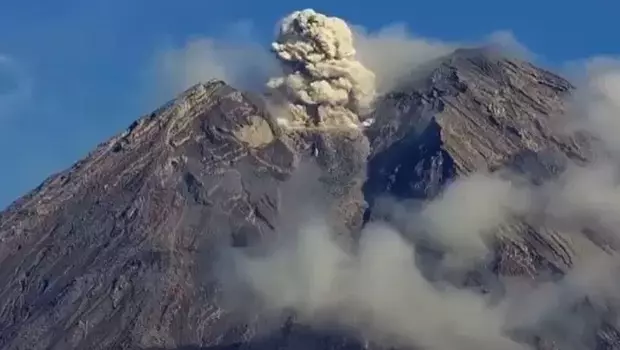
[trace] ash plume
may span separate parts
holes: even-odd
[[[356,58],[352,32],[346,22],[339,18],[326,16],[311,9],[294,12],[281,21],[278,34],[272,48],[281,64],[284,76],[269,79],[267,86],[280,92],[291,105],[293,121],[305,125],[317,124],[321,126],[344,126],[354,127],[360,123],[359,116],[369,111],[375,94],[375,75],[360,62]]]
[[[276,229],[282,241],[267,242],[264,255],[234,254],[231,264],[223,267],[222,275],[235,277],[234,288],[248,288],[266,311],[276,314],[293,312],[299,322],[321,326],[337,324],[369,341],[431,349],[529,349],[513,335],[524,328],[548,336],[569,349],[592,349],[591,336],[599,330],[573,311],[574,306],[586,298],[596,305],[605,305],[620,294],[620,284],[613,282],[619,271],[617,256],[608,256],[591,242],[583,247],[562,279],[540,283],[494,276],[493,282],[503,294],[495,299],[458,286],[442,277],[458,274],[464,280],[468,272],[486,263],[493,252],[492,241],[501,233],[503,227],[523,218],[534,217],[546,227],[560,231],[565,240],[586,240],[579,233],[588,225],[604,228],[620,239],[617,219],[620,206],[619,173],[616,161],[620,155],[616,134],[620,105],[617,63],[613,62],[591,72],[587,81],[576,94],[573,125],[600,138],[608,153],[595,164],[569,166],[563,175],[539,187],[516,183],[496,174],[476,173],[451,182],[437,198],[412,209],[400,203],[388,207],[391,219],[366,226],[360,234],[358,250],[348,251],[337,243],[327,217],[320,209],[328,203],[316,203],[310,209],[305,203],[298,206],[299,215],[282,215],[286,220],[296,220]],[[387,92],[409,67],[451,51],[452,47],[439,43],[430,46],[406,37],[356,35],[361,49],[358,57],[354,44],[355,36],[345,21],[308,10],[295,12],[283,19],[273,48],[285,75],[270,79],[267,86],[285,99],[287,111],[278,114],[291,114],[290,127],[357,127],[372,105],[375,94]],[[433,279],[424,273],[429,262],[420,261],[419,242],[429,240],[446,254]],[[402,48],[398,65],[382,67],[382,58],[373,47]],[[508,34],[497,34],[494,40],[522,51]],[[300,186],[309,187],[313,179],[305,179]],[[292,189],[298,199],[303,189]],[[232,303],[247,306],[247,300]],[[400,42],[412,42],[405,49]]]

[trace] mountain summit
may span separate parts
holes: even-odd
[[[36,189],[14,203],[1,214],[0,280],[4,281],[2,293],[0,345],[4,348],[42,349],[49,348],[97,348],[218,343],[228,322],[214,299],[213,281],[209,281],[211,255],[218,245],[244,246],[274,231],[280,208],[279,191],[304,157],[312,157],[318,149],[317,160],[329,168],[325,182],[337,192],[338,211],[343,227],[360,227],[363,210],[362,179],[366,159],[355,159],[361,134],[353,135],[310,132],[296,139],[282,132],[259,98],[236,90],[219,80],[194,86],[171,103],[133,123],[124,133],[102,144],[87,157],[67,170],[51,177]],[[241,335],[230,335],[234,341]]]
[[[264,316],[243,288],[242,299],[253,305],[238,313],[238,305],[227,304],[220,266],[223,253],[244,250],[288,235],[295,225],[313,215],[323,215],[329,229],[347,249],[355,251],[362,230],[384,219],[399,227],[403,217],[389,207],[402,203],[425,203],[443,197],[446,187],[474,174],[515,175],[528,186],[542,186],[548,179],[557,177],[571,164],[583,164],[594,160],[590,140],[585,134],[557,135],[552,126],[566,114],[573,87],[567,80],[526,62],[504,57],[487,49],[461,49],[428,64],[385,95],[377,97],[373,109],[363,118],[366,126],[331,128],[321,122],[335,109],[347,117],[360,110],[328,102],[317,123],[294,128],[281,122],[282,109],[263,96],[235,89],[224,82],[215,80],[195,85],[168,104],[132,123],[126,131],[103,143],[72,167],[52,176],[0,214],[0,349],[349,349],[388,348],[380,339],[394,339],[397,346],[431,348],[435,344],[423,337],[402,337],[410,325],[368,333],[355,321],[308,322],[307,310],[283,310],[280,321]],[[538,281],[563,278],[586,251],[608,249],[599,236],[590,232],[567,237],[562,231],[542,225],[528,215],[518,215],[494,228],[490,258],[468,268],[463,278],[433,274],[447,248],[433,242],[432,236],[416,247],[417,258],[428,261],[422,272],[428,280],[441,280],[480,295],[495,294],[504,278]],[[441,328],[447,339],[461,339],[464,349],[476,344],[545,349],[562,348],[561,330],[507,330],[506,339],[472,340],[460,334],[458,329]],[[586,300],[574,314],[588,319],[588,327],[581,328],[580,340],[599,349],[620,348],[620,335],[604,310]],[[471,216],[463,213],[443,221],[465,231]],[[328,263],[329,248],[322,247],[308,259]],[[302,212],[300,202],[328,203],[313,212]],[[432,307],[419,326],[434,332]],[[272,288],[288,289],[283,272]],[[308,100],[297,104],[307,115],[314,113]],[[480,188],[501,192],[504,188],[491,181]],[[273,85],[293,84],[284,78]],[[486,195],[475,191],[464,196]],[[369,287],[379,281],[367,280]]]

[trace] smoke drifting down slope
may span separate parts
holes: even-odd
[[[355,127],[360,121],[358,116],[368,112],[375,95],[375,75],[357,60],[353,40],[353,34],[347,24],[340,18],[326,16],[309,9],[297,11],[286,17],[281,22],[278,35],[272,47],[283,69],[284,76],[270,79],[268,86],[281,92],[289,102],[293,115],[293,121],[305,125],[311,124],[348,126]]]
[[[539,187],[517,186],[506,178],[480,173],[458,180],[447,187],[440,197],[415,209],[397,204],[388,208],[396,222],[382,222],[367,226],[362,233],[359,250],[350,252],[336,243],[324,216],[314,215],[298,223],[298,230],[282,232],[285,239],[267,248],[270,253],[264,256],[237,255],[233,266],[237,277],[261,298],[268,310],[278,313],[292,310],[302,322],[318,325],[338,324],[376,342],[390,342],[429,349],[519,349],[527,347],[515,341],[515,334],[524,329],[549,335],[563,349],[591,349],[596,328],[570,310],[585,297],[597,305],[606,305],[616,299],[620,286],[613,281],[619,266],[617,258],[589,245],[560,282],[535,283],[531,281],[500,279],[495,281],[503,292],[499,300],[454,286],[443,277],[457,274],[462,279],[467,270],[488,263],[491,243],[500,229],[520,217],[535,216],[538,221],[563,232],[568,240],[580,240],[580,232],[592,226],[612,232],[615,240],[620,237],[616,219],[620,210],[620,191],[617,184],[618,170],[612,159],[618,158],[615,121],[620,115],[617,84],[618,70],[596,71],[576,96],[582,107],[572,119],[577,128],[584,129],[600,139],[612,157],[602,156],[597,164],[585,166],[571,165],[561,177]],[[356,113],[363,113],[371,107],[375,92],[375,75],[356,60],[350,31],[344,21],[306,10],[294,13],[283,20],[278,38],[273,46],[286,74],[269,82],[269,86],[283,93],[301,124],[328,123],[357,125],[360,121]],[[426,266],[418,261],[416,243],[428,239],[447,253],[432,282],[423,272]],[[302,205],[304,213],[316,213]]]

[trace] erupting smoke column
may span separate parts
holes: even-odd
[[[267,86],[283,93],[291,104],[291,108],[296,122],[300,122],[305,125],[316,124],[323,126],[357,126],[360,122],[358,115],[368,111],[375,94],[375,75],[356,59],[352,33],[346,22],[339,18],[326,16],[311,9],[294,12],[281,21],[278,35],[272,47],[283,67],[284,76],[270,79]]]

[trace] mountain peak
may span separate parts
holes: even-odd
[[[551,131],[551,123],[562,118],[566,111],[566,100],[573,87],[568,81],[546,70],[537,67],[528,62],[506,58],[488,48],[458,49],[452,54],[431,63],[414,71],[410,80],[402,84],[378,103],[374,118],[377,122],[368,131],[375,152],[383,151],[389,141],[387,133],[395,133],[397,139],[413,126],[417,129],[424,129],[431,121],[441,127],[441,138],[445,144],[456,156],[456,167],[467,174],[485,165],[501,163],[516,152],[526,149],[536,151],[551,147],[569,148],[572,158],[585,159],[575,140],[563,139]],[[559,142],[563,146],[552,146]]]
[[[282,207],[281,188],[300,164],[310,159],[325,170],[323,177],[327,193],[335,196],[334,227],[344,232],[362,224],[363,198],[360,188],[366,160],[357,149],[364,146],[364,136],[312,130],[284,134],[260,96],[239,91],[217,79],[192,87],[154,112],[135,121],[122,133],[101,144],[86,157],[68,169],[52,176],[41,185],[0,213],[0,292],[0,348],[59,349],[115,346],[173,346],[179,343],[214,343],[222,335],[215,328],[224,329],[228,318],[214,301],[212,266],[218,247],[243,246],[274,234]],[[195,326],[209,318],[222,326]]]
[[[370,127],[345,132],[321,128],[288,129],[280,123],[269,98],[238,90],[217,79],[197,84],[101,145],[69,169],[55,175],[0,214],[0,348],[51,349],[91,348],[170,348],[187,344],[234,349],[241,344],[263,348],[294,348],[297,342],[343,348],[342,336],[328,336],[287,324],[267,342],[256,337],[260,316],[240,321],[221,302],[221,292],[213,270],[219,250],[246,246],[289,232],[290,221],[307,214],[290,213],[290,208],[325,191],[329,200],[324,209],[335,232],[352,242],[364,224],[380,215],[373,206],[382,195],[403,199],[429,200],[440,195],[447,185],[463,175],[514,167],[540,174],[554,173],[564,159],[585,161],[591,158],[586,140],[553,134],[551,124],[566,113],[566,98],[573,88],[567,80],[524,61],[507,58],[488,48],[460,49],[413,72],[400,86],[377,99]],[[555,230],[537,230],[522,221],[505,226],[494,257],[492,273],[511,275],[533,275],[567,270],[576,252]],[[302,180],[316,175],[322,187],[318,190]],[[319,173],[306,174],[307,164],[313,164]],[[291,186],[298,190],[292,194],[286,191]],[[302,181],[292,176],[301,172]]]

